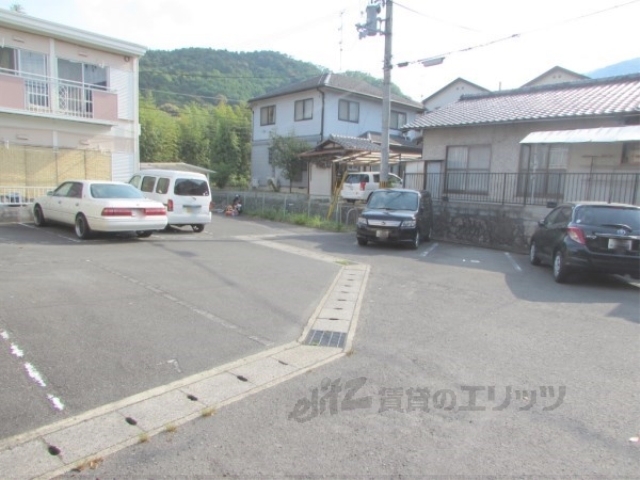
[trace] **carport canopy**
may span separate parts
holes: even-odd
[[[546,131],[532,132],[519,142],[522,144],[577,143],[603,143],[626,142],[633,142],[640,141],[640,125],[633,126],[613,127],[606,127],[585,129]]]

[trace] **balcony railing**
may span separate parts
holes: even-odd
[[[12,70],[0,68],[0,108],[4,107],[32,112],[79,118],[113,121],[117,121],[117,94],[103,87],[66,80],[31,74],[27,74]]]
[[[485,203],[508,205],[538,205],[545,206],[550,202],[575,201],[602,201],[640,205],[640,173],[569,173],[559,172],[537,173],[457,173],[421,174],[404,174],[404,184],[405,188],[425,189],[430,191],[435,199],[454,202]]]

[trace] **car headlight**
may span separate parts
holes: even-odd
[[[415,219],[411,219],[409,220],[404,220],[401,225],[401,228],[407,228],[407,229],[416,227],[416,221]]]
[[[357,221],[357,225],[360,226],[366,226],[367,224],[367,219],[364,217],[358,217]]]

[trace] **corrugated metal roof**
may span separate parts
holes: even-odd
[[[576,118],[607,116],[618,114],[640,114],[640,74],[622,76],[591,80],[592,79],[497,92],[468,95],[463,96],[460,100],[435,111],[423,114],[414,121],[402,128],[420,130],[432,128],[466,126],[547,119]]]
[[[543,131],[533,132],[526,136],[520,143],[524,144],[543,143],[604,143],[634,141],[640,141],[640,125],[634,126],[598,128],[554,131]]]

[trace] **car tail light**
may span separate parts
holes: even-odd
[[[144,211],[145,215],[151,216],[162,215],[166,215],[166,210],[163,206],[162,208],[145,208]]]
[[[582,229],[577,227],[568,227],[567,232],[568,236],[574,241],[580,244],[585,245],[586,243],[586,239],[584,233]]]
[[[110,217],[115,216],[130,216],[134,215],[132,209],[128,208],[104,208],[102,211],[101,215],[104,216]]]
[[[167,203],[167,210],[168,212],[172,212],[174,207],[173,200],[171,199],[169,199]]]

